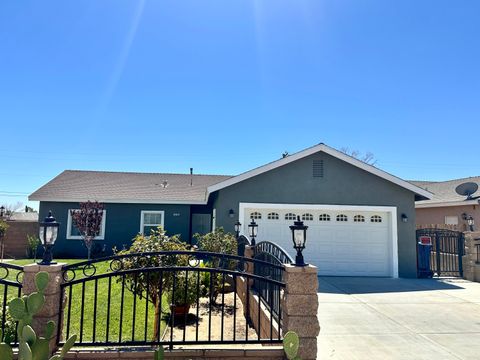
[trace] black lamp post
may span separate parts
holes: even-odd
[[[241,225],[241,224],[238,219],[237,221],[234,225],[235,232],[236,234],[236,238],[238,238],[240,233]]]
[[[0,218],[3,218],[5,214],[5,208],[6,207],[2,206],[0,208]]]
[[[40,227],[39,234],[41,242],[44,248],[44,253],[42,261],[38,264],[43,265],[47,265],[54,264],[52,261],[53,258],[52,253],[52,248],[57,238],[59,225],[60,225],[52,215],[51,210],[47,217],[40,223]]]
[[[300,216],[298,216],[296,222],[295,220],[294,225],[289,226],[292,232],[293,246],[297,253],[295,260],[295,266],[307,266],[306,262],[305,264],[302,252],[304,250],[306,241],[306,232],[309,227],[304,225],[303,221],[300,220]]]
[[[256,245],[255,238],[257,236],[258,230],[258,224],[256,224],[256,223],[252,217],[251,222],[248,226],[249,230],[249,234],[251,239],[251,245],[254,246]]]

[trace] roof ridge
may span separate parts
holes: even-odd
[[[191,176],[189,175],[198,176],[211,176],[232,177],[236,175],[211,174],[200,174],[192,173],[194,174],[186,173],[170,173],[150,172],[128,171],[119,171],[89,170],[67,169],[63,171],[63,173],[70,172],[81,172],[100,173],[123,174],[128,174],[151,175],[176,175]]]
[[[480,181],[480,176],[470,176],[468,177],[458,178],[447,180],[440,181],[436,180],[409,180],[407,181],[416,182],[441,183],[453,182],[455,181],[464,180],[475,179],[478,181]]]

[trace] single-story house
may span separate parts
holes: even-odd
[[[248,233],[247,225],[252,217],[259,224],[257,241],[267,240],[277,243],[293,255],[289,226],[298,215],[309,226],[304,254],[307,261],[318,266],[320,275],[357,276],[416,277],[415,201],[429,199],[431,194],[425,190],[323,144],[319,144],[236,176],[82,171],[65,171],[28,197],[40,202],[40,218],[45,217],[50,209],[61,225],[55,251],[58,256],[81,255],[85,253],[72,225],[69,210],[77,208],[80,201],[95,200],[105,203],[105,213],[102,232],[98,242],[104,244],[108,251],[114,246],[118,248],[128,244],[138,232],[148,233],[151,227],[161,225],[170,234],[179,234],[184,241],[191,242],[194,232],[204,233],[221,226],[228,232],[234,232],[234,224],[238,219],[243,225],[243,232]]]
[[[418,201],[416,203],[416,222],[419,227],[432,226],[440,226],[444,225],[455,228],[460,231],[468,230],[466,216],[472,216],[477,227],[480,226],[480,190],[469,197],[464,195],[460,195],[456,192],[456,188],[460,185],[467,183],[473,183],[480,184],[480,177],[470,177],[439,182],[427,181],[411,181],[416,185],[432,193],[431,199]]]

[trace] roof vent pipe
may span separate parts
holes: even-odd
[[[190,186],[193,186],[193,169],[191,166],[190,170],[190,174],[191,178],[190,181],[191,179]]]

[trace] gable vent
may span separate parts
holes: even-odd
[[[313,177],[318,178],[323,178],[324,176],[324,167],[323,160],[313,160]]]

